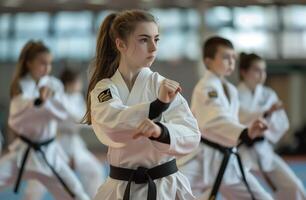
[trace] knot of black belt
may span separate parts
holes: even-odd
[[[64,181],[56,171],[53,166],[49,163],[46,157],[45,152],[40,148],[43,146],[45,146],[49,144],[55,140],[55,138],[53,138],[40,142],[34,142],[27,138],[23,136],[19,135],[18,137],[24,142],[28,145],[28,146],[22,158],[21,166],[20,167],[17,177],[14,189],[15,194],[16,193],[18,193],[19,188],[22,177],[26,164],[31,148],[40,153],[41,154],[43,159],[47,165],[48,166],[59,181],[72,198],[76,197],[75,196],[74,194],[67,185]]]
[[[111,178],[124,181],[128,181],[126,188],[124,193],[123,200],[129,200],[130,198],[130,191],[131,183],[135,181],[135,184],[143,184],[147,183],[148,185],[148,191],[147,200],[156,200],[157,190],[156,191],[156,186],[153,180],[168,176],[178,171],[176,164],[176,160],[175,159],[173,160],[149,169],[144,167],[139,167],[135,170],[133,169],[122,168],[110,165],[110,176]]]
[[[203,143],[223,153],[224,156],[216,178],[211,192],[210,195],[209,200],[215,200],[221,184],[226,168],[230,158],[231,154],[233,154],[236,156],[238,163],[239,169],[241,173],[242,177],[242,179],[247,189],[250,194],[252,200],[255,200],[255,198],[252,192],[246,179],[245,175],[241,158],[238,152],[236,147],[225,147],[218,144],[214,142],[212,142],[204,138],[201,138],[201,143]]]

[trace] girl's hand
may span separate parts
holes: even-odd
[[[159,92],[158,99],[164,103],[168,103],[172,102],[175,97],[177,94],[177,93],[182,91],[182,90],[179,83],[175,81],[167,79],[164,79],[161,84],[159,90]]]
[[[157,125],[151,120],[149,119],[145,119],[137,128],[137,130],[135,134],[133,135],[133,139],[136,139],[142,136],[144,137],[148,137],[158,138],[161,134],[161,128]]]
[[[283,105],[281,101],[277,101],[279,102],[274,103],[267,112],[268,115],[270,115],[274,112],[276,111],[284,108]]]
[[[248,136],[252,139],[256,138],[257,137],[263,136],[264,135],[264,131],[268,128],[267,124],[265,120],[261,118],[260,118],[256,120],[255,120],[248,129]]]
[[[40,88],[39,91],[40,95],[40,99],[44,102],[49,98],[53,96],[54,94],[54,92],[48,87],[44,86]]]

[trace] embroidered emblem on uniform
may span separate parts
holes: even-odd
[[[218,95],[216,91],[210,91],[209,93],[208,91],[208,95],[210,98],[214,98],[218,97]]]
[[[100,103],[105,102],[111,99],[112,99],[112,95],[110,89],[107,89],[103,91],[98,95],[98,99]]]

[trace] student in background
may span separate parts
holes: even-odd
[[[239,150],[243,155],[243,161],[250,164],[251,169],[256,172],[261,172],[264,178],[274,193],[274,198],[278,200],[285,200],[289,199],[294,200],[305,200],[306,196],[305,191],[301,182],[288,165],[284,162],[282,158],[275,153],[272,145],[277,143],[289,128],[289,122],[285,111],[282,104],[277,95],[272,89],[264,85],[266,78],[266,63],[261,57],[253,53],[249,54],[241,53],[239,65],[241,81],[238,88],[240,103],[240,113],[239,111],[240,121],[247,126],[259,117],[264,117],[268,123],[268,127],[263,136],[258,137],[240,147]]]
[[[238,93],[235,87],[225,79],[234,71],[236,56],[232,43],[228,40],[218,36],[207,39],[203,46],[203,59],[207,69],[203,77],[198,83],[193,91],[191,109],[198,122],[202,135],[201,144],[197,153],[182,166],[181,170],[189,179],[193,190],[199,199],[204,200],[215,200],[219,191],[226,199],[241,200],[248,200],[252,199],[261,200],[271,200],[272,198],[260,185],[252,174],[243,167],[236,146],[258,136],[262,136],[267,127],[263,119],[257,119],[248,126],[241,124],[238,118],[239,104]]]
[[[95,195],[99,186],[103,183],[103,179],[106,175],[103,174],[103,168],[101,164],[91,152],[87,149],[86,145],[80,135],[81,128],[89,128],[91,127],[80,124],[83,117],[84,117],[86,109],[86,104],[82,93],[83,83],[80,74],[76,71],[69,69],[65,69],[60,76],[60,79],[64,86],[65,93],[62,99],[63,104],[69,115],[69,117],[65,120],[60,122],[58,128],[59,137],[57,138],[62,148],[65,152],[67,156],[67,160],[70,165],[79,176],[82,184],[85,190],[92,200]],[[30,200],[41,200],[45,192],[45,188],[38,181],[30,181],[26,193]]]
[[[77,178],[62,157],[63,153],[62,150],[55,139],[58,122],[67,119],[68,115],[61,101],[63,92],[63,87],[60,81],[49,75],[51,68],[52,55],[47,47],[41,41],[29,41],[22,49],[11,85],[11,101],[8,124],[13,131],[17,134],[17,138],[10,147],[10,152],[0,159],[0,191],[9,186],[14,185],[14,191],[18,192],[20,181],[24,179],[35,179],[42,183],[53,195],[55,199],[60,200],[64,199],[68,200],[72,199],[85,200],[89,199],[83,188]]]

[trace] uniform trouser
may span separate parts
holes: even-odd
[[[51,172],[50,175],[40,173],[36,171],[25,170],[22,179],[25,180],[33,179],[38,181],[43,184],[54,197],[57,200],[72,200],[72,198],[63,187],[55,176]],[[6,188],[15,184],[17,176],[19,169],[17,166],[17,152],[13,151],[3,156],[0,160],[0,190],[4,190]],[[61,177],[70,189],[75,195],[75,200],[89,200],[89,198],[82,187],[77,178],[69,167],[65,162],[60,162],[62,163],[57,163],[58,167],[56,168],[57,172]]]
[[[196,159],[191,160],[184,165],[180,167],[180,171],[187,177],[191,185],[192,190],[195,196],[200,200],[207,200],[211,192],[213,186],[212,182],[210,186],[205,183],[204,184],[203,169],[203,156],[197,154]],[[220,188],[219,193],[225,198],[229,200],[251,200],[250,194],[247,189],[244,183],[242,181],[234,184],[224,184],[222,181]],[[273,199],[270,194],[266,192],[256,179],[249,171],[245,171],[245,175],[249,185],[256,200],[271,200]]]
[[[72,157],[68,157],[72,160],[75,171],[79,176],[84,189],[91,198],[93,198],[97,192],[98,188],[103,182],[103,177],[105,177],[102,172],[102,166],[96,158],[87,149],[81,148],[75,150],[79,151]],[[30,181],[26,189],[24,200],[41,200],[45,194],[46,190],[43,185],[36,181]]]
[[[273,159],[274,169],[265,173],[269,178],[272,182],[273,186],[275,186],[276,190],[274,193],[274,198],[278,200],[306,200],[306,195],[305,190],[302,183],[290,168],[276,153]],[[254,171],[257,172],[259,171]]]

